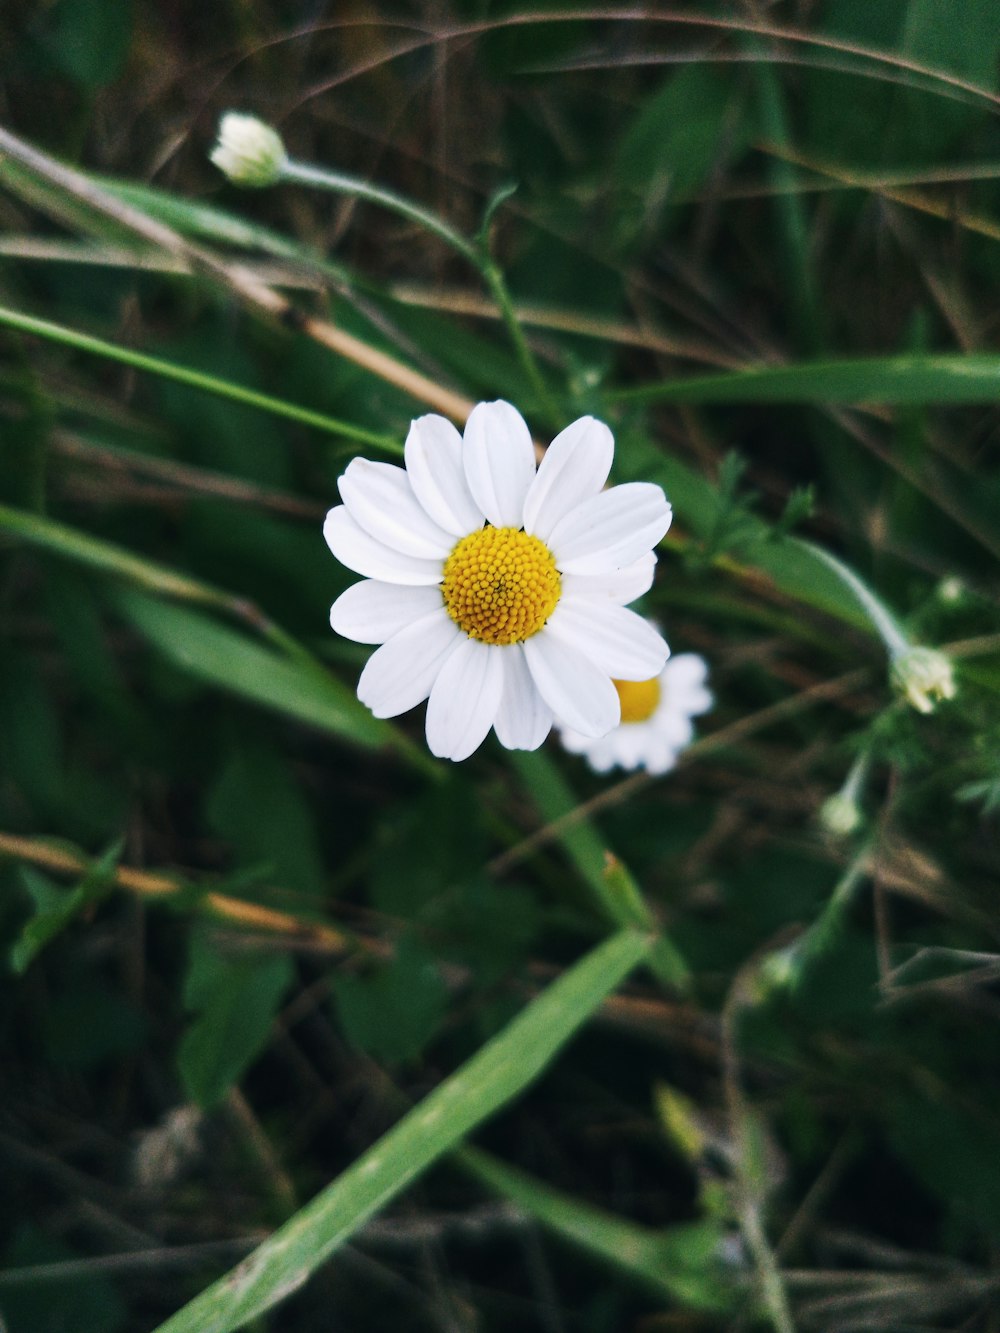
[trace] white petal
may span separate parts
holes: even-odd
[[[471,413],[465,428],[463,461],[469,488],[477,504],[492,525],[518,528],[522,526],[525,499],[535,475],[534,449],[528,428],[519,413],[508,402],[479,403]]]
[[[426,736],[429,749],[438,757],[459,761],[469,757],[482,743],[494,722],[503,690],[504,673],[500,649],[464,636],[444,663],[430,693],[426,718]]]
[[[654,715],[650,722],[655,725],[656,734],[672,749],[678,751],[682,750],[690,744],[694,736],[694,728],[689,716],[682,712],[673,711],[668,703]]]
[[[555,526],[547,542],[561,572],[585,574],[610,573],[634,562],[651,550],[662,537],[670,525],[671,509],[661,488],[653,483],[632,482],[613,487],[581,503]]]
[[[662,775],[672,770],[676,765],[679,751],[683,746],[676,748],[667,743],[664,739],[657,737],[650,741],[645,758],[645,768],[652,775],[657,776]]]
[[[430,518],[417,500],[405,469],[356,457],[348,466],[338,483],[342,499],[350,514],[363,530],[388,547],[422,559],[444,559],[455,545],[454,537]]]
[[[614,454],[614,441],[610,429],[602,422],[588,416],[574,422],[557,435],[545,452],[524,504],[524,529],[545,541],[557,523],[582,501],[598,494],[608,479]]]
[[[559,722],[590,737],[603,736],[620,722],[620,704],[618,695],[608,675],[595,666],[575,648],[558,637],[547,627],[524,642],[525,656],[535,684],[543,699]]]
[[[669,653],[668,645],[648,622],[631,610],[611,603],[562,598],[550,617],[547,628],[574,647],[603,672],[616,679],[646,681],[659,676]]]
[[[501,648],[504,671],[504,688],[494,725],[497,738],[505,748],[516,750],[535,750],[543,743],[552,726],[552,713],[541,697],[533,681],[521,643]]]
[[[657,558],[654,552],[650,551],[638,560],[625,567],[603,575],[563,574],[561,581],[561,589],[563,597],[586,598],[597,600],[607,600],[620,605],[626,605],[644,594],[652,585]]]
[[[446,659],[462,637],[461,632],[442,607],[417,621],[394,636],[372,655],[361,674],[357,690],[359,699],[379,718],[392,717],[409,710],[427,697]]]
[[[324,536],[331,551],[348,568],[367,577],[407,585],[424,585],[440,583],[443,571],[443,561],[422,559],[394,550],[373,538],[358,525],[348,512],[344,505],[334,507],[328,512],[324,525]]]
[[[706,662],[698,654],[684,653],[672,659],[666,668],[662,680],[663,695],[670,707],[682,711],[691,717],[707,711],[713,706],[713,697],[705,684],[708,671]]]
[[[415,621],[442,606],[442,596],[438,587],[391,584],[369,579],[348,588],[334,603],[330,615],[331,626],[337,633],[356,642],[371,644],[382,644]]]
[[[462,438],[455,426],[444,417],[428,414],[412,422],[405,445],[406,468],[414,493],[425,511],[439,526],[455,537],[461,537],[483,526],[484,515],[474,501],[466,480],[462,460]]]

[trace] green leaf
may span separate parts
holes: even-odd
[[[376,974],[367,978],[338,974],[332,982],[337,1014],[349,1040],[375,1058],[390,1063],[402,1063],[416,1059],[436,1033],[447,1010],[447,989],[433,958],[415,939],[406,936],[399,944],[392,960],[380,966]]]
[[[348,688],[333,676],[284,659],[238,631],[225,626],[199,612],[127,590],[120,590],[114,598],[117,607],[156,649],[176,665],[202,681],[303,721],[355,744],[371,748],[391,744],[403,749],[405,742],[388,723],[375,719]]]
[[[312,1272],[368,1219],[476,1127],[529,1085],[603,1000],[648,953],[651,939],[634,931],[622,931],[599,945],[541,994],[516,1019],[422,1101],[347,1170],[244,1261],[160,1326],[156,1333],[226,1333],[242,1327],[302,1285]]]
[[[656,1231],[585,1204],[478,1149],[465,1147],[456,1154],[457,1161],[490,1188],[528,1212],[555,1233],[641,1281],[645,1286],[692,1309],[721,1311],[731,1307],[736,1292],[720,1261],[725,1234],[720,1221],[687,1224]]]
[[[122,841],[118,840],[90,867],[81,881],[72,889],[58,888],[47,876],[28,865],[20,867],[20,877],[33,901],[35,913],[23,928],[20,937],[10,949],[11,968],[19,975],[24,972],[43,947],[66,927],[88,906],[98,901],[110,891],[114,882],[114,872],[121,855]]]
[[[250,735],[241,735],[233,740],[204,806],[208,821],[232,849],[232,864],[247,869],[263,866],[273,882],[317,902],[325,888],[325,874],[314,815],[294,775],[275,748]]]
[[[671,74],[659,91],[639,103],[639,110],[621,140],[613,179],[632,193],[642,214],[630,218],[627,208],[619,212],[623,229],[661,235],[666,208],[676,199],[699,190],[717,164],[723,146],[729,159],[740,156],[754,133],[751,118],[733,112],[734,84],[705,64],[693,64]]]
[[[178,1055],[178,1067],[188,1096],[206,1110],[219,1102],[250,1065],[266,1044],[276,1012],[293,976],[293,965],[287,956],[266,956],[259,953],[232,955],[221,952],[207,934],[194,934],[184,992],[185,1005],[196,1017],[182,1039]]]

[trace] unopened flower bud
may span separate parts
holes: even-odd
[[[829,797],[820,808],[818,817],[820,823],[827,833],[835,837],[847,837],[856,831],[862,822],[862,813],[855,800],[841,791]]]
[[[274,129],[253,116],[228,111],[221,119],[217,142],[210,155],[210,160],[235,184],[251,187],[263,187],[275,183],[281,175],[287,159],[283,141]]]
[[[964,600],[966,593],[965,583],[958,576],[949,576],[938,583],[936,590],[936,597],[943,603],[947,605],[955,605]]]
[[[918,711],[925,714],[931,713],[939,700],[949,700],[955,696],[956,687],[951,659],[939,650],[916,645],[901,653],[893,660],[891,678],[894,688]]]

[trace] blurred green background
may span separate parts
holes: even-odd
[[[608,904],[629,902],[629,872],[691,973],[686,990],[639,969],[524,1094],[475,1135],[511,1175],[445,1156],[253,1329],[519,1330],[548,1333],[739,1329],[1000,1329],[1000,1062],[998,956],[1000,367],[995,292],[1000,273],[1000,32],[991,0],[836,0],[652,12],[468,4],[11,2],[0,13],[0,119],[6,129],[290,301],[313,325],[263,318],[220,274],[183,272],[184,262],[9,152],[0,157],[0,1100],[0,1327],[9,1333],[128,1333],[154,1329],[326,1184],[609,930]],[[351,456],[392,457],[423,402],[316,338],[317,327],[342,329],[464,399],[510,398],[543,441],[585,411],[609,420],[618,439],[614,479],[660,481],[675,509],[645,605],[674,648],[706,656],[717,704],[678,770],[659,780],[595,776],[551,739],[540,756],[507,755],[492,739],[464,766],[438,764],[423,750],[422,713],[376,724],[353,696],[366,651],[329,633],[328,605],[353,578],[328,555],[320,526]],[[536,393],[476,272],[424,230],[372,204],[289,186],[241,194],[207,163],[219,114],[234,107],[275,123],[294,156],[392,187],[472,237],[501,189],[489,239],[548,390]],[[878,592],[917,642],[954,646],[959,696],[926,718],[892,700],[883,648],[852,593],[799,539],[833,552]],[[203,388],[18,324],[14,311],[214,379]],[[824,832],[816,813],[864,754],[863,824],[848,838]],[[272,411],[220,394],[218,380],[280,400]]]

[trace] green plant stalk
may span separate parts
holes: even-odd
[[[392,191],[347,174],[287,159],[280,169],[279,180],[306,185],[357,198],[382,206],[415,223],[427,230],[454,249],[476,267],[481,268],[480,257],[474,245],[459,232],[431,211]]]
[[[611,925],[656,932],[656,944],[646,962],[661,983],[671,991],[686,990],[691,979],[685,960],[658,923],[656,916],[624,863],[610,852],[590,820],[576,820],[559,831],[558,838],[576,869],[591,891],[602,914]],[[509,751],[509,759],[545,820],[554,824],[575,809],[578,801],[548,755],[541,751]]]
[[[314,1270],[390,1200],[535,1079],[596,1008],[645,956],[653,945],[651,938],[634,931],[622,931],[595,948],[547,989],[457,1071],[437,1087],[342,1174],[240,1264],[161,1325],[155,1333],[227,1333],[239,1329],[301,1287]]]
[[[199,371],[178,365],[170,361],[136,352],[99,338],[4,307],[0,307],[0,326],[11,328],[120,363],[323,431],[401,455],[402,447],[394,437],[371,431]]]
[[[526,340],[500,268],[488,254],[484,254],[479,263],[480,271],[490,293],[497,304],[522,368],[537,397],[541,409],[551,423],[559,421],[559,411]]]
[[[830,568],[851,591],[882,639],[891,661],[907,652],[911,646],[898,621],[883,603],[849,567],[824,549],[802,539],[793,539]]]
[[[287,159],[281,168],[279,180],[307,185],[360,199],[382,206],[421,226],[453,249],[477,269],[499,309],[522,368],[543,409],[551,420],[557,419],[557,408],[523,333],[501,271],[484,246],[480,248],[433,212],[392,191],[346,174]]]

